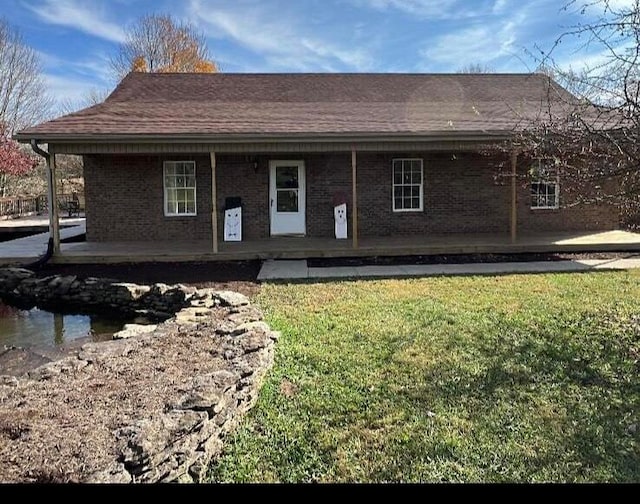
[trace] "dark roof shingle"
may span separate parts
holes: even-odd
[[[504,132],[512,130],[523,119],[544,111],[549,101],[574,101],[573,96],[542,74],[202,74],[162,74],[130,73],[103,103],[23,130],[16,136],[21,139],[79,139],[88,137],[185,136],[202,136],[221,137],[232,134],[245,136],[330,135],[383,135],[388,134],[425,135],[441,133]]]

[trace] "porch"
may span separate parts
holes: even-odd
[[[219,242],[219,252],[213,254],[209,240],[175,241],[82,242],[61,244],[61,254],[53,257],[52,261],[58,263],[168,262],[193,261],[217,261],[263,259],[292,259],[316,257],[345,257],[491,253],[556,252],[640,251],[640,234],[618,230],[602,232],[563,232],[520,234],[514,243],[509,234],[480,233],[476,234],[455,234],[402,237],[361,237],[355,249],[352,240],[338,240],[331,238],[279,237],[239,242]]]

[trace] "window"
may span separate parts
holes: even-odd
[[[393,212],[423,211],[423,159],[393,159]]]
[[[538,160],[531,169],[532,180],[531,185],[531,209],[557,209],[559,206],[559,184],[557,168],[550,163],[542,160]]]
[[[194,161],[166,161],[164,164],[164,206],[165,216],[196,216],[196,170]]]

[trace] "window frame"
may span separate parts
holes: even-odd
[[[392,180],[391,189],[392,209],[393,213],[420,212],[424,211],[424,158],[392,158]],[[418,184],[407,184],[403,183],[399,184],[395,184],[395,166],[398,161],[402,162],[409,161],[420,161],[420,173],[419,196],[419,208],[396,208],[395,187],[413,187]]]
[[[553,163],[553,160],[537,159],[535,162],[537,163],[537,167],[532,167],[533,170],[537,168],[538,172],[535,178],[533,176],[529,185],[529,199],[530,209],[535,211],[540,210],[558,210],[560,207],[559,203],[560,201],[560,192],[559,171],[555,165],[551,166],[548,165]],[[533,188],[533,184],[555,185],[555,205],[538,205],[534,206],[533,196],[532,192]],[[544,177],[539,174],[544,162],[545,168],[552,169],[555,173],[555,177]],[[546,201],[548,204],[548,190],[546,193]]]
[[[197,216],[197,168],[195,160],[165,160],[163,163],[163,212],[165,217],[192,217]],[[194,197],[194,212],[175,213],[168,211],[168,189],[177,189],[177,187],[167,188],[167,167],[173,164],[174,166],[180,163],[189,164],[193,167],[194,187],[184,187],[180,189],[192,189]]]

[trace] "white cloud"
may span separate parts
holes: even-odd
[[[109,22],[106,18],[104,9],[99,8],[94,2],[79,2],[75,0],[45,0],[42,4],[36,5],[27,4],[27,8],[34,12],[41,20],[49,24],[68,27],[81,31],[90,35],[114,42],[120,43],[125,41],[125,31],[120,24]]]
[[[457,28],[431,38],[425,41],[419,53],[423,59],[417,67],[432,72],[434,67],[442,71],[455,71],[468,64],[485,64],[499,71],[533,71],[537,66],[534,55],[536,44],[547,41],[552,37],[558,37],[553,32],[555,22],[548,21],[559,14],[557,0],[530,0],[526,2],[510,0],[494,0],[489,13],[477,19],[473,19]]]
[[[515,50],[514,43],[516,39],[516,23],[511,21],[498,28],[496,26],[478,25],[470,27],[454,32],[448,33],[437,38],[434,43],[422,49],[420,55],[434,62],[455,65],[451,70],[470,64],[477,64],[487,63],[498,58],[512,54]]]
[[[615,10],[626,9],[630,9],[636,6],[637,0],[607,0],[608,8]]]
[[[69,77],[46,73],[44,77],[49,93],[59,105],[64,102],[75,102],[84,97],[97,88],[95,81],[88,79],[80,79],[76,76]]]
[[[109,63],[109,58],[106,54],[98,53],[88,54],[86,58],[80,59],[64,60],[57,56],[47,52],[40,51],[36,51],[42,63],[45,72],[54,75],[64,67],[70,81],[73,75],[82,81],[86,79],[94,83],[94,87],[109,87],[114,85],[114,76]]]
[[[296,14],[264,9],[254,4],[250,9],[243,5],[232,7],[216,6],[201,0],[191,0],[189,8],[190,19],[198,24],[208,36],[218,38],[228,38],[263,57],[271,67],[298,71],[321,70],[329,71],[344,70],[365,70],[371,66],[373,61],[367,49],[342,46],[331,41],[331,33],[318,34],[309,32],[310,26],[296,19]]]
[[[443,19],[473,17],[478,13],[470,8],[471,2],[456,0],[351,0],[352,3],[358,6],[363,6],[382,11],[396,10],[412,16],[416,16],[427,19]]]
[[[505,13],[509,5],[509,0],[495,0],[495,2],[492,8],[492,13],[495,14],[500,14]]]

